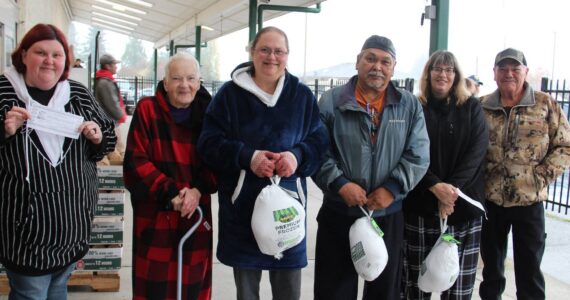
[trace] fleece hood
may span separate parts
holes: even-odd
[[[257,85],[253,79],[251,70],[253,69],[253,62],[247,62],[239,65],[234,70],[231,75],[233,82],[240,87],[250,92],[255,95],[258,99],[269,107],[274,107],[277,103],[283,89],[284,82],[285,78],[285,73],[280,77],[276,88],[274,93],[270,94],[264,91],[259,87]]]

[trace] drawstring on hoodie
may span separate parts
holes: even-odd
[[[28,183],[30,183],[30,167],[29,158],[30,138],[30,134],[31,128],[27,127],[27,121],[24,126],[25,134],[25,143],[24,141],[25,147],[25,159],[24,157],[25,162],[26,172],[26,176],[25,178]],[[31,111],[32,107],[32,101],[30,101],[29,106],[27,109]]]
[[[25,130],[25,156],[24,161],[25,159],[26,174],[26,178],[25,178],[28,183],[30,183],[30,170],[29,157],[30,137],[30,128],[27,127],[27,123],[26,125]]]

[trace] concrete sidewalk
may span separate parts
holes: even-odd
[[[570,218],[547,212],[546,227],[548,235],[546,250],[543,261],[542,267],[546,280],[546,299],[553,300],[569,299],[570,287],[570,231]],[[132,213],[128,194],[125,204],[125,228],[122,267],[119,273],[121,278],[121,287],[119,292],[112,293],[87,291],[83,288],[70,287],[69,300],[101,300],[132,299],[131,289]],[[322,203],[322,193],[310,180],[309,191],[307,233],[307,244],[309,263],[303,271],[302,295],[301,299],[306,300],[313,299],[314,265],[316,233],[317,226],[316,215]],[[232,269],[220,263],[215,259],[213,270],[213,300],[231,300],[236,299]],[[512,253],[510,252],[506,264],[507,287],[502,299],[516,299],[516,293],[512,260]],[[272,299],[267,273],[263,273],[261,288],[261,299]],[[215,195],[213,200],[214,230],[214,245],[217,244],[217,218],[218,202]],[[476,286],[473,299],[480,299],[477,292],[481,279],[481,263],[478,272]],[[7,299],[7,296],[0,296],[0,300]],[[439,298],[434,295],[432,299]]]

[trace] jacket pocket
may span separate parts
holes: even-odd
[[[540,196],[540,193],[546,186],[547,185],[546,180],[543,176],[536,172],[536,167],[537,169],[536,165],[533,169],[533,175],[535,183],[537,198]]]
[[[544,157],[548,150],[549,141],[547,123],[544,121],[533,116],[521,116],[520,122],[519,126],[515,126],[517,130],[513,130],[512,158],[516,163],[525,164],[531,164],[540,162]]]
[[[88,203],[90,199],[84,191],[56,191],[44,193],[31,193],[29,205],[25,208],[26,212],[22,220],[20,233],[22,234],[21,238],[24,244],[37,247],[68,249],[88,242],[91,230],[91,212]]]
[[[236,200],[239,196],[241,192],[245,178],[246,174],[246,171],[241,169],[237,184],[232,195],[231,200],[232,204],[234,204]]]
[[[538,196],[539,195],[538,184],[541,182],[537,180],[534,170],[535,166],[516,164],[512,163],[509,167],[506,175],[504,179],[506,184],[507,193],[504,197],[504,202],[512,204],[506,206],[512,206],[527,205],[539,201]]]
[[[22,240],[25,244],[30,244],[34,243],[37,235],[31,234],[36,231],[33,224],[37,218],[35,215],[35,209],[32,203],[29,203],[25,209],[26,211],[23,216],[20,220],[16,222],[16,229]]]

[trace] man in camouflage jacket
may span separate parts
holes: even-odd
[[[479,292],[482,299],[499,299],[505,288],[504,263],[507,251],[507,241],[509,232],[512,228],[517,299],[545,299],[545,285],[540,266],[545,247],[546,236],[543,201],[547,199],[547,188],[570,164],[570,126],[566,117],[560,106],[549,95],[539,91],[534,91],[526,81],[528,70],[524,54],[520,51],[509,48],[500,52],[495,59],[494,75],[498,89],[491,94],[481,98],[489,129],[489,145],[485,165],[486,178],[487,220],[483,225],[481,240],[481,255],[484,263],[483,278]]]

